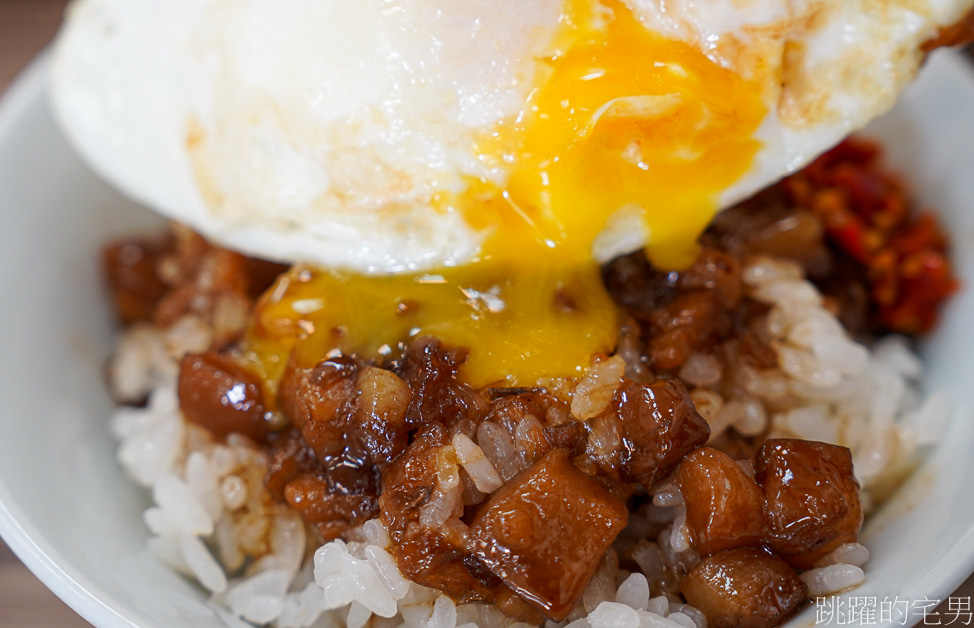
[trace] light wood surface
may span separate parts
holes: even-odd
[[[13,553],[0,540],[0,626],[12,628],[78,628],[91,626],[54,595],[21,564]]]
[[[2,90],[16,74],[51,38],[55,33],[65,6],[66,0],[0,0],[0,90]]]
[[[55,596],[22,565],[11,551],[0,540],[0,628],[72,628],[91,626]],[[16,75],[43,47],[55,33],[67,0],[0,0],[0,93]],[[953,594],[967,598],[974,595],[974,575]],[[945,604],[943,612],[948,611]]]

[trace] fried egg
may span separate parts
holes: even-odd
[[[55,108],[72,141],[98,171],[134,197],[232,247],[275,259],[308,261],[365,272],[390,272],[459,264],[476,256],[498,224],[494,215],[470,204],[472,190],[521,188],[514,201],[526,221],[596,222],[579,235],[600,261],[647,243],[663,261],[673,260],[716,211],[792,171],[888,107],[918,68],[923,43],[971,9],[971,0],[760,0],[666,1],[526,0],[367,0],[322,2],[318,0],[82,0],[72,6],[56,49],[52,83]],[[614,194],[593,206],[586,191],[557,189],[561,174]]]
[[[467,369],[472,380],[527,383],[543,375],[577,373],[592,353],[611,351],[617,326],[608,297],[598,287],[598,263],[642,247],[659,268],[678,268],[693,262],[697,238],[716,212],[797,169],[888,107],[919,68],[929,41],[970,12],[972,0],[335,0],[75,0],[55,47],[52,80],[53,107],[70,140],[96,170],[130,196],[232,248],[271,259],[309,264],[285,280],[259,314],[261,334],[251,334],[252,352],[265,371],[282,362],[309,330],[328,330],[313,345],[319,357],[336,336],[342,349],[378,351],[410,334],[430,333],[472,349]],[[405,301],[428,304],[406,323],[397,317]],[[367,311],[383,312],[351,329],[347,322]]]

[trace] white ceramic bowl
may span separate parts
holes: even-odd
[[[143,549],[147,535],[140,516],[148,497],[126,480],[116,465],[106,421],[111,405],[103,389],[102,370],[113,334],[96,267],[98,247],[110,237],[160,223],[152,214],[131,204],[93,176],[66,145],[52,119],[45,100],[44,61],[40,59],[13,85],[0,106],[0,210],[4,223],[0,235],[0,532],[19,557],[57,594],[90,622],[103,627],[142,626],[225,626],[199,590],[161,565]],[[865,583],[853,595],[911,601],[946,597],[974,568],[974,415],[974,123],[974,71],[958,56],[939,54],[892,114],[874,125],[872,134],[886,141],[892,163],[907,172],[920,200],[938,209],[953,238],[956,265],[968,288],[952,300],[937,333],[925,344],[929,388],[946,390],[956,409],[944,437],[906,486],[869,521],[862,538],[872,552]],[[814,624],[814,606],[793,621],[794,626]],[[907,618],[877,616],[872,625],[902,624]]]

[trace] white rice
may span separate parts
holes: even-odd
[[[440,628],[479,626],[502,628],[519,625],[494,607],[476,604],[457,606],[448,597],[404,579],[388,551],[389,537],[377,519],[368,522],[352,534],[353,541],[336,540],[317,548],[309,559],[305,526],[298,515],[270,497],[262,484],[267,457],[244,437],[232,436],[222,444],[182,418],[174,391],[178,359],[184,352],[205,350],[212,336],[199,319],[186,316],[167,331],[138,325],[121,336],[110,369],[112,391],[121,402],[149,398],[146,408],[119,407],[110,421],[121,465],[135,481],[151,490],[154,503],[145,513],[149,551],[208,590],[228,625],[240,625],[239,619],[286,628],[317,626]],[[681,375],[692,386],[691,397],[717,438],[730,427],[742,434],[822,440],[850,447],[866,505],[913,465],[918,448],[936,440],[948,410],[940,395],[921,399],[916,388],[922,365],[900,337],[885,338],[870,350],[850,338],[796,264],[762,257],[744,267],[747,296],[771,306],[763,331],[778,357],[778,368],[759,371],[743,365],[723,365],[711,356],[693,355],[682,368]],[[706,622],[699,611],[664,596],[650,598],[651,583],[670,583],[675,566],[692,567],[699,559],[688,540],[682,496],[674,486],[664,484],[653,497],[653,503],[632,514],[628,531],[669,524],[656,540],[640,539],[630,551],[641,572],[621,571],[614,550],[609,551],[575,611],[563,622],[544,625],[599,628],[703,628]],[[490,493],[528,464],[518,453],[542,424],[537,417],[526,416],[512,435],[492,422],[481,423],[473,440],[459,433],[441,453],[437,490],[421,514],[422,525],[442,526],[461,506],[460,468],[470,476],[479,492]],[[868,550],[860,544],[843,545],[802,576],[812,596],[831,594],[863,583]],[[617,356],[595,363],[578,385],[570,406],[577,417],[597,417],[609,403],[628,365]],[[618,435],[594,426],[590,446],[611,448]],[[729,398],[717,392],[719,382],[734,377]]]
[[[861,584],[866,580],[863,570],[859,567],[854,565],[838,564],[825,567],[812,569],[804,572],[799,576],[808,586],[808,596],[817,597],[836,594],[855,587]]]
[[[743,275],[748,296],[771,306],[766,325],[768,339],[778,355],[779,370],[765,373],[747,367],[737,370],[743,400],[759,402],[763,406],[770,438],[785,437],[824,441],[849,447],[853,454],[855,471],[863,490],[864,503],[868,505],[872,493],[886,490],[916,463],[918,448],[937,442],[950,412],[942,395],[934,394],[921,402],[917,387],[923,366],[902,337],[886,336],[870,349],[852,340],[834,315],[828,311],[814,285],[803,278],[797,263],[760,257],[746,266]],[[745,420],[738,416],[735,426],[752,421],[757,424],[757,416]]]
[[[468,437],[458,432],[454,437],[452,443],[460,463],[473,481],[477,489],[485,493],[490,493],[502,486],[503,482],[494,467],[486,457],[481,448]]]

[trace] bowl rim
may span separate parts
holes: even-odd
[[[0,536],[24,565],[50,590],[85,620],[98,627],[136,628],[153,624],[152,620],[131,607],[115,608],[110,602],[114,597],[63,560],[59,554],[28,520],[0,476]],[[49,46],[32,59],[0,95],[0,145],[4,144],[8,135],[32,108],[43,105],[43,99],[46,92],[51,53]],[[953,568],[944,568],[928,579],[931,594],[943,601],[974,573],[974,523],[956,541],[952,551],[937,564],[952,556]],[[938,51],[938,56],[956,72],[965,74],[974,84],[974,64],[959,52]]]
[[[129,609],[122,611],[112,607],[106,600],[112,599],[104,590],[62,560],[58,553],[26,518],[6,487],[4,480],[0,477],[0,535],[17,557],[42,583],[85,620],[96,626],[138,627],[146,624]],[[0,145],[4,144],[7,137],[28,111],[42,103],[46,87],[51,51],[48,46],[29,62],[0,96]]]

